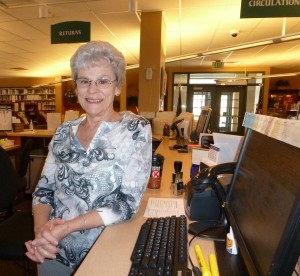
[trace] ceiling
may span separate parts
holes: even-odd
[[[50,31],[51,25],[66,21],[86,21],[91,22],[91,40],[108,40],[124,53],[128,65],[139,64],[140,12],[163,11],[166,27],[166,57],[170,58],[204,52],[210,50],[238,45],[296,33],[300,33],[300,17],[292,18],[240,19],[240,10],[241,0],[216,0],[212,1],[198,0],[137,0],[137,12],[129,11],[129,5],[128,0],[104,0],[100,1],[72,0],[0,0],[0,77],[57,77],[70,75],[69,59],[80,44],[50,44]],[[212,66],[212,61],[219,60],[225,62],[225,66],[237,66],[246,71],[248,67],[257,66],[268,66],[280,72],[300,72],[300,39],[298,40],[270,45],[206,56],[169,63],[166,66]],[[39,6],[46,3],[48,10],[48,16],[42,19],[39,14]],[[239,30],[238,36],[232,37],[230,33],[231,30]]]

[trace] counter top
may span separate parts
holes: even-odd
[[[95,243],[77,271],[75,275],[78,276],[85,276],[102,275],[106,276],[113,275],[128,275],[131,264],[130,257],[142,224],[146,221],[144,214],[149,197],[176,197],[171,193],[170,186],[172,177],[172,173],[174,170],[174,161],[182,161],[183,163],[182,169],[183,173],[183,179],[185,183],[189,180],[189,174],[191,162],[191,153],[179,153],[174,150],[170,150],[168,147],[174,145],[176,141],[163,138],[161,143],[156,152],[164,156],[165,158],[163,169],[161,189],[151,189],[147,188],[146,192],[142,200],[140,208],[138,212],[131,220],[118,224],[107,227]],[[195,238],[194,243],[200,244],[206,256],[211,253],[214,253],[214,245],[212,241],[196,239]],[[194,248],[193,245],[190,247],[191,257],[196,266],[197,262],[194,252]]]
[[[6,132],[7,137],[48,137],[48,138],[53,136],[55,132],[55,130],[35,130],[31,131],[29,130],[25,130],[27,131],[19,132]]]

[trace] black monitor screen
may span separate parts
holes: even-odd
[[[269,137],[253,130],[247,130],[244,142],[232,182],[231,189],[228,194],[227,199],[226,213],[230,224],[233,228],[239,251],[244,260],[250,275],[291,275],[300,253],[300,149],[278,140]]]

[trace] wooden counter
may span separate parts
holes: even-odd
[[[31,131],[28,130],[21,132],[8,132],[6,133],[8,137],[41,137],[39,138],[45,137],[50,138],[54,135],[55,131],[56,130],[35,130]]]
[[[15,141],[15,145],[23,146],[22,145],[22,139],[31,138],[32,138],[37,141],[38,139],[39,141],[39,143],[35,143],[33,144],[37,144],[32,147],[34,148],[38,148],[42,146],[43,147],[47,147],[49,142],[53,136],[55,132],[55,130],[33,130],[35,131],[25,130],[27,131],[19,132],[6,132],[7,137],[10,139]]]
[[[191,161],[191,153],[179,153],[168,148],[176,143],[174,141],[170,141],[165,137],[156,152],[164,156],[165,158],[163,169],[162,184],[160,189],[147,189],[138,212],[137,215],[130,220],[125,222],[107,227],[92,248],[75,274],[77,276],[84,276],[101,275],[105,276],[116,275],[128,275],[131,264],[130,257],[137,238],[141,225],[147,219],[143,217],[147,203],[148,197],[174,197],[170,190],[170,186],[172,175],[174,161],[178,160],[183,162],[182,170],[184,174],[183,176],[185,184],[189,180],[189,176]],[[193,241],[201,245],[205,257],[214,252],[214,245],[212,241],[202,240],[197,238]],[[196,266],[197,262],[195,255],[193,243],[190,249],[191,258]]]

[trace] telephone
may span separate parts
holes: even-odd
[[[224,240],[227,233],[227,220],[222,206],[226,199],[227,188],[220,183],[220,178],[223,175],[233,174],[236,166],[236,162],[230,162],[226,163],[218,164],[217,165],[203,169],[186,184],[186,191],[184,199],[185,206],[185,210],[190,220],[195,221],[189,225],[189,233],[203,237],[207,237],[218,240]]]
[[[210,186],[216,191],[217,195],[219,198],[221,204],[225,201],[226,195],[226,193],[224,187],[217,180],[218,177],[222,174],[233,174],[234,170],[236,166],[236,162],[229,162],[227,163],[223,163],[210,167],[208,167],[202,170],[195,176],[190,180],[191,184],[191,185],[195,190],[199,192],[203,192],[204,190]]]

